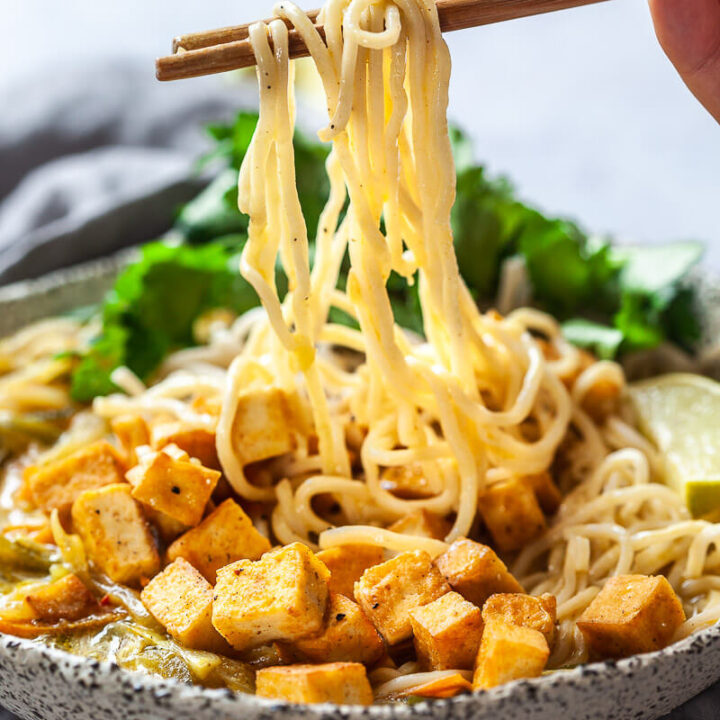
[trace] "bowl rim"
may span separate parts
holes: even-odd
[[[582,678],[592,676],[596,678],[630,675],[642,667],[651,666],[675,655],[694,655],[709,645],[720,641],[720,620],[662,649],[617,660],[610,659],[582,664],[571,668],[552,671],[537,678],[516,680],[491,689],[459,695],[452,698],[423,700],[411,706],[405,703],[374,704],[369,706],[341,705],[330,703],[305,704],[262,698],[253,694],[186,683],[172,678],[162,678],[134,670],[128,670],[111,661],[99,660],[71,653],[35,640],[21,638],[0,632],[0,651],[23,652],[27,659],[44,657],[72,672],[98,672],[107,676],[118,674],[128,681],[133,681],[133,687],[149,691],[155,695],[174,692],[176,701],[185,698],[229,701],[239,707],[246,706],[320,716],[325,715],[329,709],[350,713],[360,710],[376,718],[407,718],[423,709],[437,708],[439,704],[449,709],[487,701],[492,702],[510,698],[522,688],[548,689],[573,685]]]

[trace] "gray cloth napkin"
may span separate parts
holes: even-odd
[[[248,104],[247,90],[225,87],[218,81],[158,84],[147,67],[120,61],[109,65],[59,69],[41,87],[41,91],[28,92],[27,87],[38,88],[38,83],[23,84],[0,99],[0,258],[0,285],[101,256],[158,236],[170,227],[176,207],[196,194],[203,181],[192,172],[193,161],[208,146],[201,129],[205,123],[230,118],[239,105]]]
[[[28,92],[25,84],[0,99],[0,247],[0,284],[35,276],[155,238],[170,227],[176,207],[194,195],[203,181],[192,173],[192,162],[206,146],[199,128],[206,122],[230,118],[236,109],[249,101],[243,92],[208,80],[160,86],[146,69],[125,61],[107,66],[57,69],[40,92]],[[713,688],[670,715],[666,720],[716,720],[720,715],[720,688]],[[0,708],[0,720],[17,720],[14,715]]]

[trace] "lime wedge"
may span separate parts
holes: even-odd
[[[637,411],[640,429],[659,449],[664,460],[666,483],[680,493],[694,518],[720,511],[720,383],[696,374],[671,374],[634,384],[629,389],[630,397]]]

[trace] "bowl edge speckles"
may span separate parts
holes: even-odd
[[[286,705],[222,690],[209,690],[123,671],[113,665],[79,657],[0,633],[0,704],[24,718],[42,718],[49,720],[132,720],[151,717],[155,720],[269,720],[281,711],[287,720],[387,720],[394,718],[430,718],[434,720],[514,720],[556,720],[562,717],[574,720],[650,720],[662,716],[720,679],[720,625],[705,629],[664,650],[615,662],[595,663],[533,680],[517,682],[485,693],[413,705],[388,705],[371,707],[303,706]],[[127,253],[112,258],[0,289],[0,336],[38,318],[98,301],[120,267],[127,261]],[[720,307],[709,301],[704,307],[720,317]]]

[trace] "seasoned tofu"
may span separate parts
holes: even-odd
[[[545,519],[533,489],[521,479],[512,479],[490,486],[480,498],[478,509],[495,544],[500,551],[509,552],[521,549],[540,534],[546,527]]]
[[[192,427],[178,421],[160,423],[153,425],[151,433],[151,444],[154,449],[160,450],[169,445],[175,445],[187,453],[189,457],[198,459],[203,466],[215,470],[221,470],[216,448],[215,432],[203,427]]]
[[[549,472],[545,471],[537,474],[523,476],[523,481],[529,485],[535,494],[536,498],[541,509],[546,515],[552,515],[557,511],[562,501],[562,496],[559,489],[552,478]]]
[[[233,446],[243,465],[264,460],[290,452],[295,448],[295,440],[292,432],[293,422],[293,415],[287,395],[279,388],[268,388],[246,392],[240,395],[237,401],[236,413],[232,424]]]
[[[258,671],[256,678],[256,696],[296,703],[322,703],[368,705],[373,703],[373,694],[364,666],[359,663],[346,663],[339,662],[317,665],[295,665],[265,668]]]
[[[523,588],[507,569],[505,565],[490,547],[461,537],[453,543],[446,552],[439,556],[435,562],[439,570],[453,588],[467,600],[481,608],[489,596],[497,593],[523,593]]]
[[[427,670],[473,669],[482,634],[483,622],[480,609],[466,600],[456,592],[451,591],[434,601],[422,607],[413,609],[409,612],[413,632],[416,654],[423,668]]]
[[[178,558],[152,579],[141,593],[141,599],[144,605],[171,636],[184,645],[191,648],[216,652],[227,652],[228,646],[212,625],[213,588],[197,570],[182,558]]]
[[[337,662],[341,661],[359,662],[370,666],[384,654],[384,644],[376,629],[357,604],[343,595],[331,592],[329,598],[323,630],[318,636],[299,640],[294,643],[293,649],[301,658],[310,662]]]
[[[271,548],[270,541],[258,532],[241,506],[231,499],[227,499],[194,528],[189,530],[171,544],[167,553],[170,560],[182,557],[192,564],[210,583],[215,583],[217,569],[241,559],[257,560]]]
[[[36,619],[42,622],[51,624],[63,620],[71,621],[80,619],[88,616],[99,610],[99,604],[91,592],[75,574],[68,574],[58,580],[43,586],[33,588],[25,598],[26,603],[30,606]]]
[[[386,467],[380,472],[380,481],[381,487],[396,496],[403,499],[426,499],[431,497],[435,494],[419,463],[414,463],[409,465]]]
[[[331,573],[329,584],[329,589],[333,592],[339,593],[354,600],[354,584],[368,568],[383,562],[385,553],[381,547],[369,544],[348,544],[335,546],[318,552],[316,556],[324,563]]]
[[[129,414],[116,417],[111,422],[111,427],[118,439],[123,450],[128,468],[138,464],[137,448],[143,446],[148,446],[150,443],[150,431],[145,420],[141,415],[135,414]]]
[[[665,576],[626,575],[611,578],[578,619],[577,625],[585,637],[593,656],[603,658],[619,658],[660,649],[670,644],[676,631],[685,620],[685,614],[680,600]]]
[[[294,543],[264,554],[258,561],[241,560],[221,568],[217,573],[213,611],[213,625],[236,649],[243,650],[278,640],[291,643],[322,632],[328,599],[328,582],[330,574],[325,565],[302,543]]]
[[[222,396],[218,394],[211,395],[199,394],[194,396],[190,404],[193,410],[199,413],[219,418],[222,408]]]
[[[549,649],[543,633],[533,629],[509,624],[493,618],[485,625],[476,662],[473,680],[473,690],[488,689],[515,680],[540,676],[545,668],[549,655]]]
[[[429,554],[423,551],[406,551],[385,562],[368,569],[355,584],[354,593],[356,600],[389,645],[394,645],[411,637],[412,631],[409,614],[411,610],[426,605],[450,591],[450,587],[434,565]]]
[[[556,630],[556,614],[557,602],[554,596],[546,593],[538,597],[519,593],[513,594],[502,593],[491,596],[485,603],[482,609],[482,616],[485,623],[489,622],[493,619],[501,620],[507,623],[537,630],[543,634],[550,648],[554,645]]]
[[[47,513],[57,508],[61,515],[65,515],[79,495],[86,490],[122,482],[124,470],[120,457],[114,447],[106,441],[99,441],[83,448],[65,457],[41,466],[31,466],[24,472],[30,495],[35,505]]]
[[[452,524],[445,518],[435,513],[430,512],[424,509],[420,509],[410,513],[389,526],[388,530],[398,533],[413,536],[432,538],[440,540],[444,539],[451,530]]]
[[[87,490],[80,495],[72,506],[72,520],[74,531],[81,536],[86,552],[95,565],[117,583],[137,586],[143,579],[153,577],[160,568],[160,561],[156,547],[140,506],[131,496],[131,487],[126,483],[109,485],[96,490]]]
[[[205,508],[220,477],[220,472],[202,466],[174,452],[177,446],[169,446],[165,450],[144,455],[140,464],[128,471],[127,478],[132,486],[132,497],[158,511],[163,513],[188,526],[195,526],[201,521]]]
[[[595,382],[582,397],[581,404],[582,408],[591,416],[596,423],[601,424],[611,415],[617,412],[620,399],[623,390],[623,386],[615,378],[605,377]]]

